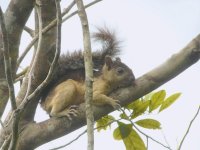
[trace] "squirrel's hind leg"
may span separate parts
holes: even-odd
[[[70,117],[75,116],[77,116],[77,107],[78,106],[74,105],[78,94],[77,92],[77,88],[76,83],[75,81],[69,79],[64,82],[63,82],[56,87],[54,92],[55,94],[51,97],[51,105],[50,103],[51,108],[50,113],[49,113],[51,117],[67,117],[70,121],[72,118]]]

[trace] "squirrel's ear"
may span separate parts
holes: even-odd
[[[108,70],[110,70],[112,66],[113,62],[111,57],[110,56],[106,56],[105,59],[105,64],[108,68]]]
[[[121,60],[118,56],[116,59],[116,61],[121,62]]]

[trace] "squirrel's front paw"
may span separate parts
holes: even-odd
[[[113,99],[110,101],[110,105],[115,109],[117,109],[121,108],[120,103],[120,101],[118,100]]]

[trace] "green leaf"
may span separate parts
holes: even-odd
[[[161,125],[159,121],[152,119],[145,119],[137,121],[135,123],[140,126],[144,128],[151,129],[161,129]]]
[[[139,135],[135,130],[131,128],[132,129],[130,133],[127,137],[123,139],[124,145],[125,143],[126,150],[146,150],[145,144],[144,143],[142,139]]]
[[[132,110],[136,109],[134,108],[138,106],[137,105],[140,103],[140,99],[134,101],[133,102],[126,106],[124,107],[126,108],[130,110],[131,109]]]
[[[127,137],[130,133],[132,129],[132,126],[129,124],[125,124],[121,122],[118,122],[118,124],[119,126],[114,130],[113,135],[114,139],[117,140],[121,140]]]
[[[167,98],[162,104],[159,110],[159,112],[160,112],[172,105],[176,100],[180,97],[181,93],[176,93],[172,95]]]
[[[129,120],[129,118],[125,113],[121,113],[120,116],[122,119]]]
[[[152,92],[144,96],[144,100],[146,101],[151,99],[151,98],[154,93],[155,92]]]
[[[98,132],[102,130],[106,130],[108,126],[111,126],[108,124],[114,120],[116,119],[112,116],[110,115],[106,115],[108,116],[105,116],[98,120],[96,123],[97,130]]]
[[[131,119],[133,119],[143,114],[147,109],[150,103],[150,101],[140,101],[133,107],[135,107],[133,113],[131,117]]]
[[[165,90],[160,90],[162,91],[159,91],[153,94],[151,99],[149,108],[149,112],[151,112],[159,107],[162,103],[163,102],[166,95],[166,94]]]
[[[145,144],[144,143],[142,139],[137,132],[133,129],[131,124],[125,124],[121,122],[118,122],[118,124],[119,126],[115,129],[113,133],[114,139],[119,140],[123,140],[124,144],[126,148],[126,150],[146,150]]]

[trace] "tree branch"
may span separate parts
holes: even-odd
[[[9,95],[11,101],[12,111],[13,109],[15,116],[14,114],[12,129],[12,137],[11,142],[9,148],[9,150],[15,150],[18,137],[18,113],[15,111],[17,108],[15,96],[15,94],[13,80],[11,66],[10,56],[9,43],[8,35],[6,30],[5,25],[4,17],[0,6],[0,24],[2,33],[3,45],[3,53],[4,57],[5,71],[7,82],[8,83]]]
[[[188,128],[182,140],[181,141],[179,146],[177,150],[181,150],[181,148],[186,137],[187,136],[192,125],[192,124],[198,115],[200,111],[200,105],[195,115],[192,120],[191,120]]]
[[[25,26],[24,29],[31,37],[35,37],[33,36],[35,35],[34,30],[33,30],[27,26]]]
[[[199,60],[200,56],[200,49],[199,45],[200,41],[200,35],[193,40],[183,49],[178,53],[175,54],[164,63],[156,68],[140,77],[135,81],[135,85],[125,88],[121,88],[113,92],[111,96],[120,100],[122,106],[126,105],[139,98],[154,90],[158,87],[167,82],[181,73],[192,65]],[[36,148],[38,146],[57,138],[70,133],[79,128],[85,125],[85,104],[81,104],[78,110],[80,114],[71,121],[70,121],[64,117],[62,118],[51,118],[47,120],[40,123],[33,123],[28,125],[22,134],[22,137],[26,137],[23,142],[25,142],[28,146],[30,141],[33,147]],[[93,106],[95,120],[96,120],[109,113],[114,110],[108,106],[99,107]],[[34,133],[30,132],[34,130]]]
[[[148,141],[148,139],[150,139],[156,143],[162,146],[167,149],[172,150],[170,147],[165,145],[152,137],[148,135],[142,131],[136,126],[135,126],[133,122],[132,124],[136,130],[147,138],[147,140]],[[148,147],[148,144],[147,145]],[[148,143],[148,142],[147,142],[147,143]]]
[[[9,5],[5,13],[4,14],[6,28],[9,30],[8,37],[9,35],[9,41],[10,51],[11,63],[12,73],[13,77],[15,77],[16,67],[16,61],[18,56],[18,52],[21,36],[22,31],[25,24],[33,8],[33,6],[34,0],[26,1],[28,0],[11,0]],[[0,95],[1,99],[0,104],[0,117],[1,117],[3,113],[7,103],[8,99],[8,88],[6,83],[5,85],[6,80],[5,78],[4,65],[4,61],[2,51],[0,50]],[[0,34],[2,34],[1,31]]]
[[[8,85],[9,91],[9,95],[11,102],[12,110],[15,110],[17,108],[16,104],[14,88],[13,81],[11,66],[10,59],[11,61],[10,57],[9,42],[9,41],[7,32],[5,27],[5,23],[3,13],[1,7],[0,8],[0,25],[2,33],[3,45],[3,52],[4,58],[5,70],[6,78]]]
[[[81,0],[76,0],[76,2],[78,10],[78,14],[81,22],[83,35],[84,53],[85,74],[85,83],[86,87],[85,91],[85,95],[86,113],[87,129],[88,141],[87,150],[93,150],[94,148],[94,130],[93,132],[94,124],[94,119],[92,107],[93,89],[93,69],[92,60],[91,45],[90,34],[87,16],[84,6],[83,1]]]
[[[64,17],[62,22],[65,22],[66,21],[78,13],[78,10],[73,12],[72,13],[65,17]],[[96,0],[92,2],[86,5],[85,4],[85,9],[97,3],[103,1],[101,0]]]
[[[55,150],[60,149],[66,147],[71,144],[77,140],[83,135],[88,132],[86,131],[88,130],[85,130],[81,133],[75,138],[69,142],[61,146],[55,148],[49,149],[51,150]],[[121,120],[121,118],[117,120],[113,120],[106,124],[101,126],[99,126],[93,129],[94,130],[96,130],[103,127],[107,127],[107,126],[111,125],[111,124]]]

